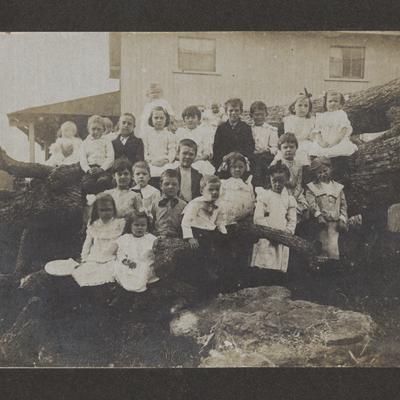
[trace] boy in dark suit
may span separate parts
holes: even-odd
[[[135,122],[135,118],[132,114],[128,113],[121,114],[121,116],[117,125],[117,138],[112,141],[113,146],[115,155],[115,159],[122,158],[127,158],[133,166],[138,161],[144,161],[144,148],[142,140],[138,138],[134,135]]]
[[[178,172],[180,179],[180,192],[179,197],[185,201],[188,202],[201,195],[200,190],[200,182],[203,176],[195,169],[191,167],[197,155],[197,145],[192,139],[182,139],[178,145],[178,155],[180,166],[174,170]]]

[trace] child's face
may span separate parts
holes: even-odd
[[[117,188],[121,189],[125,189],[128,188],[132,178],[132,175],[130,171],[126,168],[125,170],[120,172],[116,172],[114,175],[114,179],[115,179],[117,184]]]
[[[243,174],[245,172],[246,168],[245,164],[242,161],[238,160],[231,164],[229,168],[230,174],[233,178],[240,178]]]
[[[162,182],[161,185],[162,194],[168,198],[172,198],[176,197],[180,188],[179,182],[178,178],[175,178],[165,177]]]
[[[160,110],[155,110],[153,113],[152,117],[152,121],[155,129],[160,131],[164,129],[166,122],[166,117],[164,112]]]
[[[63,138],[73,138],[75,135],[75,131],[73,129],[69,128],[63,128],[61,134]]]
[[[316,171],[317,180],[320,182],[326,183],[330,182],[331,178],[331,169],[328,167],[326,166],[320,169],[321,170]]]
[[[145,218],[138,218],[134,220],[131,225],[131,229],[133,236],[138,237],[143,237],[146,232],[147,232],[147,219]]]
[[[135,168],[134,172],[133,177],[137,185],[141,188],[143,188],[147,186],[148,182],[150,179],[150,174],[148,170],[144,168]]]
[[[209,183],[204,187],[199,189],[202,195],[205,199],[206,201],[210,201],[214,202],[219,199],[221,183],[217,182],[218,183]]]
[[[284,173],[277,173],[270,176],[271,188],[273,192],[278,193],[280,194],[285,186],[285,185],[287,181],[287,175]]]
[[[184,168],[190,168],[194,161],[196,157],[196,151],[192,147],[186,146],[181,146],[180,149],[179,154],[179,158],[180,166]]]
[[[107,222],[111,220],[114,217],[115,211],[113,204],[111,202],[105,201],[107,202],[100,202],[97,206],[98,213],[99,217],[103,222]]]
[[[97,140],[101,138],[104,133],[105,130],[103,125],[99,123],[92,123],[89,127],[89,132],[93,139]]]
[[[127,116],[121,116],[119,120],[119,133],[120,133],[122,137],[127,137],[133,133],[135,126],[135,122],[131,117]]]
[[[295,115],[299,117],[306,117],[306,116],[309,112],[310,104],[309,100],[305,99],[301,99],[296,102],[294,107]]]
[[[230,103],[229,105],[226,112],[226,113],[228,116],[229,120],[231,124],[234,124],[238,122],[240,117],[242,113],[242,111],[239,106],[239,105],[232,106]]]
[[[260,126],[264,124],[265,120],[266,120],[267,114],[265,111],[261,110],[257,110],[253,113],[253,117],[254,123],[256,126]]]
[[[156,100],[161,98],[162,94],[162,90],[159,88],[152,88],[154,89],[150,89],[149,96],[151,100]]]
[[[186,116],[184,119],[185,124],[189,129],[193,129],[197,128],[198,125],[200,121],[197,115],[189,115],[191,116]]]
[[[333,95],[328,95],[327,98],[326,102],[327,110],[330,112],[336,111],[340,108],[341,104],[341,96],[338,94],[331,94]]]
[[[220,107],[218,103],[213,103],[211,106],[212,113],[217,114],[220,112]]]
[[[280,148],[282,155],[282,157],[286,160],[292,161],[294,158],[296,154],[296,150],[297,150],[296,146],[294,143],[290,143],[286,142],[281,144],[281,148]]]

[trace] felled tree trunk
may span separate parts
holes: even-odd
[[[347,114],[353,128],[353,135],[365,133],[381,132],[389,129],[391,125],[391,121],[387,117],[388,111],[393,107],[400,106],[400,78],[399,78],[382,85],[373,87],[366,90],[350,93],[346,95],[347,99],[343,109]],[[283,118],[288,112],[288,106],[279,106],[269,107],[267,121],[268,123],[277,127],[281,127]],[[319,94],[314,94],[312,102],[313,106],[313,112],[323,113],[323,100],[321,97],[317,99],[315,97]]]

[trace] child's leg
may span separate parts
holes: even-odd
[[[96,189],[96,178],[88,173],[83,176],[81,186],[82,186],[82,190],[84,194],[84,195],[91,194],[97,194]]]
[[[110,189],[111,189],[112,185],[111,184],[112,180],[112,176],[110,172],[109,171],[105,171],[100,174],[96,176],[97,182],[96,181],[97,193],[105,192],[103,191]]]

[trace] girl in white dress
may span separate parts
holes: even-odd
[[[241,154],[237,152],[233,152],[225,156],[223,164],[221,166],[221,170],[227,170],[231,177],[226,180],[221,180],[221,185],[219,202],[224,209],[226,216],[226,225],[230,225],[235,224],[239,221],[247,217],[252,216],[255,203],[255,198],[251,181],[252,176],[249,177],[245,183],[242,178],[244,172],[249,171],[249,166],[245,157]]]
[[[315,128],[311,135],[314,140],[310,147],[310,156],[325,156],[329,158],[341,156],[350,156],[358,149],[356,145],[351,142],[349,138],[352,132],[352,128],[346,113],[341,109],[346,101],[343,94],[335,90],[328,90],[324,96],[324,113],[317,113],[316,116]]]
[[[293,234],[296,227],[296,201],[293,197],[289,195],[285,186],[290,178],[290,173],[288,168],[280,159],[277,163],[269,168],[269,172],[271,189],[264,190],[258,194],[256,206],[254,214],[254,223],[285,231]],[[288,267],[289,253],[289,248],[279,244],[273,243],[265,239],[261,239],[254,245],[251,266],[263,269],[269,269],[286,272]]]
[[[182,139],[191,139],[198,145],[197,155],[193,164],[192,167],[197,170],[203,175],[214,175],[215,169],[209,160],[212,158],[212,145],[209,133],[199,125],[202,117],[201,111],[195,106],[191,106],[184,109],[182,116],[185,126],[185,127],[180,128],[175,132],[177,147]],[[179,161],[175,161],[176,167],[179,165]]]
[[[86,239],[83,245],[80,262],[77,262],[72,259],[51,261],[45,265],[45,271],[51,275],[60,276],[65,276],[72,275],[80,286],[93,286],[100,285],[114,281],[114,265],[116,261],[117,245],[115,241],[123,232],[125,224],[125,220],[116,218],[116,208],[115,203],[111,195],[104,193],[100,193],[96,197],[91,210],[90,221],[87,228]]]
[[[147,289],[147,283],[152,283],[160,280],[155,275],[153,266],[155,258],[154,254],[152,250],[157,238],[146,231],[150,225],[149,216],[143,211],[135,211],[127,218],[126,225],[126,231],[127,233],[118,238],[116,242],[118,246],[117,255],[118,261],[114,269],[114,278],[123,288],[129,291],[142,292]]]
[[[226,228],[229,236],[231,234],[235,224],[240,221],[252,217],[255,204],[255,198],[252,184],[251,183],[252,178],[251,174],[245,182],[242,178],[244,173],[249,171],[249,165],[245,157],[241,154],[237,152],[231,152],[223,158],[224,161],[221,166],[221,170],[227,170],[231,176],[228,180],[221,180],[220,198],[217,203],[222,207],[225,212],[226,222]],[[226,275],[224,278],[229,288],[231,283],[236,281],[234,274],[237,278],[241,276],[244,267],[248,266],[250,259],[252,246],[253,242],[248,238],[241,236],[239,240],[231,239],[227,248],[227,254],[225,254],[225,258],[231,266],[230,272],[225,271]]]
[[[312,108],[311,95],[305,89],[305,94],[301,94],[289,107],[290,116],[283,118],[285,133],[293,133],[296,137],[299,145],[296,154],[295,160],[302,165],[310,165],[310,159],[309,155],[311,142],[310,138],[315,126],[315,117],[311,116]]]
[[[148,132],[151,131],[151,125],[149,125],[149,118],[152,111],[155,107],[161,107],[166,110],[170,117],[170,119],[167,125],[168,126],[170,121],[172,125],[174,121],[174,113],[172,108],[168,101],[162,98],[163,94],[163,89],[159,83],[152,82],[149,86],[146,93],[150,101],[145,105],[144,110],[141,116],[140,123],[140,128],[138,137],[141,138]]]
[[[128,215],[135,210],[137,211],[143,207],[141,195],[129,189],[132,181],[132,165],[127,159],[121,158],[123,159],[118,159],[113,163],[112,170],[113,177],[116,182],[117,187],[113,189],[103,192],[110,194],[114,199],[116,206],[116,215],[118,218],[122,218]]]
[[[166,129],[170,121],[170,117],[167,111],[161,107],[155,107],[151,113],[148,122],[152,129],[146,132],[142,137],[144,148],[145,161],[149,164],[152,177],[160,177],[161,173],[167,169],[171,169],[176,156],[176,142],[174,134]]]
[[[51,157],[44,163],[47,165],[56,167],[62,165],[69,165],[74,164],[79,162],[80,158],[80,154],[79,149],[83,139],[77,138],[77,129],[76,124],[70,121],[66,121],[61,125],[60,132],[61,137],[58,138],[55,143],[51,145],[49,150]]]

